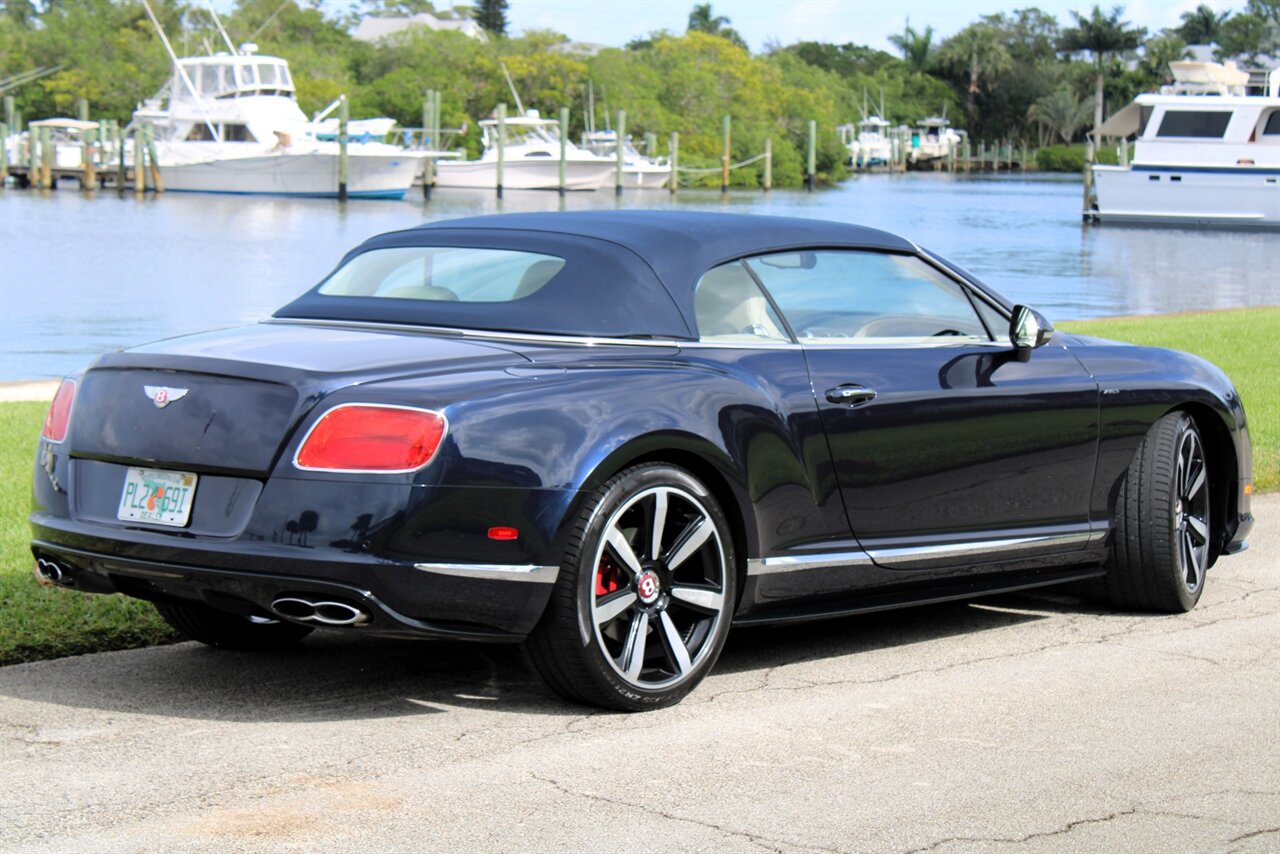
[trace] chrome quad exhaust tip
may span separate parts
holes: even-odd
[[[314,600],[297,596],[283,596],[274,599],[271,606],[274,613],[297,622],[308,622],[326,626],[357,626],[367,624],[371,618],[367,612],[356,606],[343,602],[324,600]]]

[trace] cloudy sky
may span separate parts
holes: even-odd
[[[713,0],[713,13],[728,17],[753,50],[758,50],[773,39],[784,45],[803,40],[819,40],[832,43],[852,42],[892,51],[886,36],[901,31],[908,16],[917,30],[931,24],[940,37],[951,35],[981,15],[1034,6],[1056,16],[1061,24],[1071,23],[1071,10],[1087,13],[1094,3],[1073,0],[841,0]],[[509,0],[509,32],[517,33],[530,28],[549,28],[566,34],[574,40],[620,46],[638,36],[660,29],[683,32],[693,0]],[[1239,11],[1245,0],[1129,0],[1124,4],[1126,20],[1154,31],[1180,23],[1180,15],[1203,2],[1219,11]],[[1102,0],[1103,9],[1110,9],[1117,0]],[[448,6],[447,0],[438,0],[437,8]]]

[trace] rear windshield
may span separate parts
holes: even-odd
[[[508,302],[532,295],[549,282],[565,265],[564,258],[531,252],[487,248],[414,246],[373,249],[355,256],[321,284],[318,292],[323,295],[454,302]]]

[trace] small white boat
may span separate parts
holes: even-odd
[[[155,126],[157,159],[166,190],[220,193],[334,197],[338,194],[339,143],[325,140],[298,107],[287,61],[276,57],[255,55],[249,45],[234,55],[228,53],[177,59],[171,79],[162,91],[134,113],[134,122]],[[348,145],[347,195],[354,198],[401,198],[407,192],[427,152],[407,151],[379,140]]]
[[[892,141],[885,132],[891,127],[891,123],[876,114],[865,118],[857,124],[857,136],[850,146],[851,164],[857,168],[865,169],[890,163],[892,156]]]
[[[950,127],[950,122],[944,115],[925,118],[917,123],[917,129],[913,131],[909,159],[914,164],[921,164],[945,158],[958,151],[963,139],[962,133]]]
[[[1280,68],[1269,72],[1265,96],[1245,94],[1249,75],[1232,64],[1170,62],[1175,82],[1158,93],[1144,94],[1102,124],[1099,136],[1125,138],[1136,136],[1133,161],[1114,166],[1095,165],[1092,169],[1097,202],[1093,217],[1103,222],[1140,222],[1267,227],[1280,227]]]
[[[507,189],[555,189],[559,187],[560,150],[559,123],[555,120],[541,118],[536,110],[529,110],[523,115],[504,120],[506,139],[503,148],[503,187]],[[498,153],[498,120],[487,119],[480,122],[484,147],[481,158],[469,161],[440,161],[436,167],[436,187],[494,189],[497,185]],[[612,178],[615,164],[565,140],[565,186],[572,190],[594,190]]]
[[[28,162],[32,135],[36,135],[42,127],[50,130],[50,141],[55,152],[53,165],[54,169],[79,169],[83,162],[83,144],[86,133],[99,127],[97,122],[66,118],[52,118],[30,122],[28,132],[12,134],[5,142],[10,163],[24,164]]]
[[[624,139],[623,160],[623,186],[629,189],[660,189],[666,187],[671,177],[671,166],[668,158],[654,158],[643,155],[634,147],[631,137]],[[584,133],[581,147],[589,152],[614,164],[614,170],[600,187],[605,188],[616,186],[616,160],[618,140],[617,132],[613,130],[597,130]]]

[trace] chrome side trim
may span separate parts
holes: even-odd
[[[812,569],[870,565],[874,562],[869,555],[861,551],[853,551],[842,553],[832,553],[790,556],[780,556],[748,560],[747,575],[752,576],[803,571]]]
[[[696,342],[690,340],[618,338],[531,333],[407,324],[372,321],[351,321],[304,318],[269,318],[262,323],[279,324],[311,325],[348,328],[400,331],[467,339],[485,339],[550,344],[570,344],[592,346],[608,345],[612,346],[671,347],[687,346]]]
[[[449,576],[500,581],[552,584],[558,577],[559,566],[488,564],[417,563],[413,566],[420,571]]]
[[[1078,544],[1083,545],[1093,537],[1093,532],[1084,531],[1068,533],[1041,535],[912,547],[901,547],[882,549],[869,549],[868,553],[876,563],[885,566],[906,563],[930,562],[937,563],[949,562],[961,558],[998,554],[1033,547],[1039,548],[1062,547]]]
[[[875,565],[890,567],[898,564],[927,562],[944,563],[967,557],[995,555],[1027,548],[1045,549],[1082,545],[1087,546],[1100,544],[1107,535],[1105,531],[1085,531],[918,546],[871,549],[838,553],[770,557],[747,560],[747,576],[755,576],[829,568]]]

